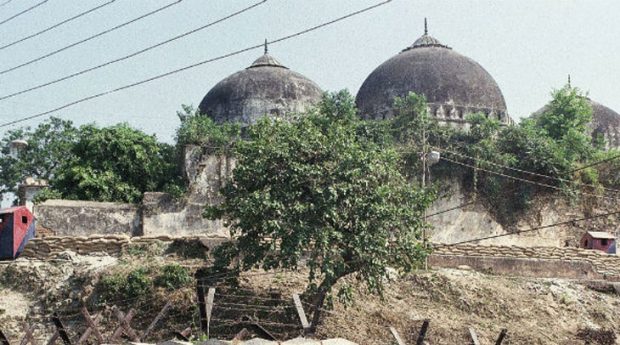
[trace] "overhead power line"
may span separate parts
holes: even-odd
[[[197,28],[171,38],[156,44],[116,59],[67,75],[57,79],[6,95],[0,97],[0,101],[7,99],[39,89],[88,73],[99,69],[134,57],[182,38],[220,23],[239,15],[265,3],[268,0],[263,0],[252,5],[224,17]]]
[[[609,158],[604,159],[587,165],[583,166],[572,171],[570,172],[575,172],[583,170],[587,168],[595,166],[606,162],[614,160],[620,158],[620,155],[616,155]]]
[[[247,52],[253,50],[264,47],[264,43],[261,43],[213,58],[205,60],[180,68],[139,81],[113,89],[96,94],[76,100],[53,109],[0,124],[0,127],[4,127],[41,117],[72,106],[91,100],[154,81],[160,79],[188,70],[213,62],[221,60]],[[282,42],[322,28],[382,6],[393,0],[386,0],[379,3],[348,14],[330,21],[309,28],[277,39],[266,43],[273,44]]]
[[[2,50],[20,43],[32,38],[40,35],[50,31],[72,21],[91,13],[96,11],[111,4],[117,0],[111,0],[100,5],[78,14],[46,28],[37,32],[14,41],[4,45],[0,46],[0,50]]]
[[[574,223],[598,218],[605,217],[612,215],[620,214],[620,211],[614,211],[608,213],[600,214],[592,216],[574,219],[562,222],[546,225],[531,228],[510,233],[495,235],[479,238],[468,240],[450,244],[446,244],[449,246],[452,246],[461,244],[477,242],[485,240],[503,237],[514,235],[522,233],[532,232],[540,230],[559,226],[566,225]]]
[[[18,17],[31,11],[44,4],[48,2],[50,0],[44,0],[10,17],[1,21],[0,20],[0,25],[2,25]],[[3,6],[9,3],[11,1],[8,1],[4,3],[1,5]]]
[[[557,177],[550,176],[534,172],[516,168],[501,164],[479,158],[477,158],[444,149],[437,147],[433,147],[441,151],[453,155],[463,157],[472,160],[487,163],[487,164],[514,171],[521,173],[544,178],[548,179],[555,180],[566,183],[570,183],[574,182],[574,181]],[[620,193],[620,190],[605,187],[601,186],[602,189],[615,193]],[[600,187],[590,184],[582,183],[582,185],[594,188],[598,188]],[[615,158],[619,158],[619,156]]]
[[[7,5],[13,1],[11,0],[7,0],[2,3],[0,3],[0,7],[2,7],[6,5]]]
[[[42,60],[55,55],[59,53],[67,50],[71,48],[82,44],[131,24],[139,21],[169,8],[180,3],[183,0],[177,0],[173,2],[158,8],[154,10],[128,21],[88,37],[38,57],[28,61],[4,70],[0,71],[0,75],[2,75]]]
[[[548,188],[557,190],[564,191],[563,188],[543,183],[533,181],[526,179],[513,176],[482,168],[474,166],[461,162],[455,161],[441,156],[441,159],[451,163],[471,168],[477,170],[518,181],[540,186]],[[615,201],[619,199],[616,197],[612,197],[603,195],[599,195],[580,191],[573,191],[583,195],[590,196],[598,198],[607,199]]]

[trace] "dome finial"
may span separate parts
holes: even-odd
[[[567,84],[570,89],[571,86],[571,76],[572,75],[568,74],[568,84]]]
[[[264,48],[264,54],[268,54],[268,41],[265,37]]]
[[[424,35],[428,35],[428,28],[427,19],[425,16],[424,21]]]

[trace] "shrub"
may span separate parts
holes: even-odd
[[[177,289],[187,285],[191,282],[192,279],[188,269],[177,264],[170,264],[163,267],[161,273],[155,280],[155,285],[171,290]]]
[[[130,299],[146,297],[151,291],[152,287],[152,282],[148,274],[148,269],[141,267],[132,271],[128,274],[118,273],[103,277],[100,282],[100,297],[105,301],[117,299]]]

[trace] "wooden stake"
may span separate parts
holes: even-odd
[[[97,328],[97,324],[100,319],[101,313],[96,314],[94,321],[87,309],[84,305],[81,309],[81,312],[84,317],[86,323],[88,327],[78,342],[79,344],[87,340],[91,333],[94,333],[96,338],[97,338],[98,344],[103,344],[104,340],[103,337]]]
[[[429,325],[430,321],[429,319],[425,319],[422,326],[417,340],[416,345],[423,345]]]
[[[169,301],[162,309],[153,321],[148,327],[146,331],[141,335],[140,341],[145,341],[147,337],[152,331],[163,317],[165,316],[168,311],[172,306],[172,302]]]
[[[32,345],[36,345],[37,344],[34,338],[33,333],[35,326],[29,326],[25,321],[23,324],[23,329],[25,333],[25,334],[20,343],[20,345],[25,345],[29,343]]]
[[[299,296],[298,294],[293,294],[292,296],[293,298],[294,304],[298,314],[303,329],[305,334],[307,334],[310,328],[304,309]]]
[[[206,333],[207,331],[207,338],[210,338],[210,324],[212,312],[213,307],[214,303],[215,288],[209,288],[208,293],[206,304],[206,310],[207,328]]]
[[[402,339],[397,331],[394,327],[389,327],[390,331],[396,340],[398,345],[406,345],[404,341]]]
[[[472,327],[469,327],[468,330],[472,341],[472,345],[480,345],[477,335],[475,331]]]
[[[46,344],[47,345],[55,345],[56,342],[60,336],[58,331],[55,331],[51,338],[50,339]]]
[[[116,339],[121,336],[123,332],[131,338],[135,342],[140,342],[139,338],[135,331],[132,329],[129,323],[135,315],[135,310],[132,308],[126,315],[121,311],[117,308],[115,308],[115,315],[120,323],[110,339],[110,343],[115,343]]]
[[[503,328],[505,329],[502,329],[498,338],[496,342],[496,345],[501,345],[507,334],[507,329]]]
[[[199,310],[200,324],[200,328],[202,332],[206,333],[208,328],[207,315],[205,298],[204,291],[204,287],[198,279],[196,288],[197,290],[197,301]]]
[[[173,333],[173,334],[181,340],[185,341],[189,341],[189,337],[191,336],[191,327],[189,327],[184,330],[180,332],[177,331]]]
[[[57,333],[63,341],[64,345],[71,345],[71,342],[63,324],[58,315],[58,314],[55,313],[52,318],[52,320],[57,330],[55,334]]]
[[[3,345],[10,345],[10,341],[9,343],[8,339],[2,331],[1,329],[0,332],[0,344]]]

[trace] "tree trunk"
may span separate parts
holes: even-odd
[[[327,293],[331,288],[335,284],[328,284],[325,280],[319,287],[315,300],[314,305],[314,311],[312,321],[310,325],[310,332],[315,334],[317,327],[318,323],[320,319],[322,308],[324,304]]]

